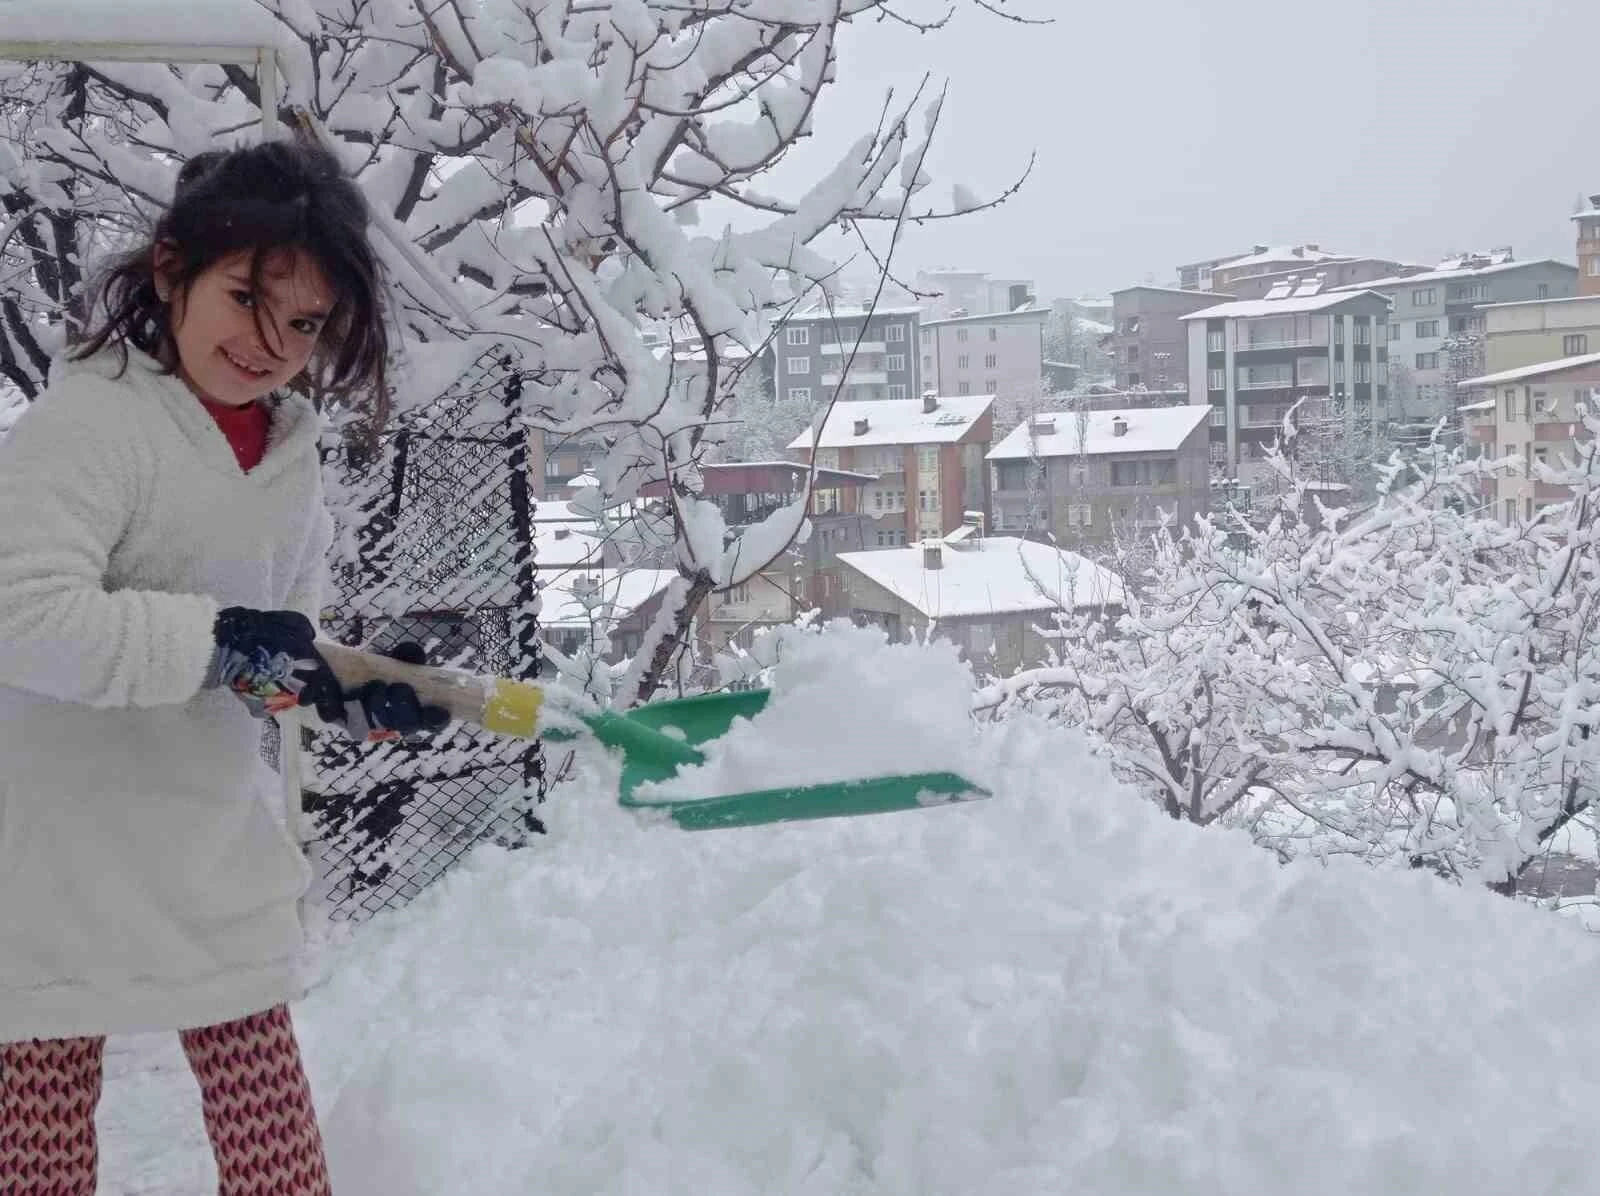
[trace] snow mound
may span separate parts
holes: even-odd
[[[614,763],[599,756],[551,797],[551,836],[517,853],[484,848],[406,911],[364,928],[297,1014],[340,1195],[730,1194],[1299,1193],[1575,1193],[1591,1191],[1588,1109],[1600,1098],[1600,1033],[1580,1015],[1591,1003],[1597,944],[1567,923],[1485,893],[1353,864],[1282,866],[1238,835],[1173,823],[1120,787],[1075,734],[1022,718],[975,734],[961,769],[996,792],[993,801],[867,818],[689,834],[617,807]],[[825,648],[793,658],[784,691],[798,697],[842,663]],[[830,726],[892,716],[876,696],[837,691]],[[853,685],[899,657],[879,643],[839,675]],[[769,743],[774,762],[795,745]]]
[[[971,759],[977,733],[970,716],[974,679],[954,647],[940,640],[930,644],[891,644],[883,631],[835,622],[821,634],[803,634],[786,639],[768,706],[752,719],[737,719],[727,734],[705,746],[706,765],[682,769],[669,783],[641,786],[636,795],[642,800],[701,797],[891,774],[960,770]]]

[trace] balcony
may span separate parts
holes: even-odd
[[[1241,390],[1268,390],[1293,389],[1296,385],[1293,375],[1266,378],[1246,376],[1239,379],[1236,389]]]
[[[858,356],[870,354],[883,355],[888,352],[888,345],[881,341],[862,341],[859,345],[849,342],[824,342],[820,348],[821,355],[829,356],[849,355],[852,351]]]
[[[884,371],[851,370],[847,374],[840,372],[823,373],[820,378],[821,385],[827,389],[837,386],[842,382],[845,386],[868,385],[884,386],[888,384],[888,374]]]
[[[1292,334],[1284,336],[1263,336],[1240,341],[1236,346],[1236,352],[1245,352],[1261,350],[1314,347],[1327,348],[1328,342],[1326,334],[1311,333],[1309,334]]]

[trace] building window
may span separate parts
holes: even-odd
[[[1219,368],[1208,369],[1208,390],[1217,391],[1226,390],[1226,370]]]
[[[791,356],[786,358],[786,369],[789,374],[810,374],[811,358],[801,356]]]
[[[1512,421],[1517,419],[1517,392],[1515,388],[1507,388],[1503,393],[1502,416],[1503,420]]]
[[[933,369],[933,360],[931,356],[924,354],[922,360],[923,371],[931,373]]]
[[[932,333],[931,329],[924,328],[920,332],[921,343],[925,346],[931,343]]]
[[[1586,334],[1572,334],[1563,337],[1563,355],[1568,357],[1588,354],[1587,339]]]
[[[1335,362],[1334,369],[1334,382],[1340,384],[1344,383],[1346,379],[1346,372],[1345,363],[1342,359]]]
[[[1354,343],[1358,345],[1371,345],[1371,324],[1365,320],[1359,320],[1354,327]]]
[[[1214,465],[1225,465],[1227,461],[1227,450],[1226,443],[1222,441],[1212,441],[1209,447],[1210,459]]]
[[[1177,464],[1175,459],[1160,460],[1116,461],[1111,463],[1111,485],[1115,487],[1150,485],[1171,485],[1177,481]]]
[[[1093,507],[1088,504],[1071,504],[1068,508],[1068,525],[1074,527],[1090,528],[1093,523]]]
[[[969,355],[965,354],[959,354],[957,360],[957,367],[964,370],[969,368]]]
[[[809,403],[811,400],[812,392],[810,387],[792,387],[787,390],[788,398],[792,402],[802,402]]]
[[[1539,300],[1546,300],[1549,296],[1549,284],[1542,283],[1537,285],[1536,290],[1536,298]]]
[[[1336,316],[1332,317],[1333,331],[1333,340],[1335,344],[1342,344],[1345,342],[1344,321],[1340,318]]]
[[[902,324],[892,324],[887,326],[885,338],[888,343],[903,343],[906,339],[906,325]]]
[[[1430,339],[1439,337],[1439,322],[1435,320],[1415,322],[1415,338],[1420,339]]]
[[[920,473],[927,474],[933,474],[937,472],[939,465],[939,449],[934,446],[919,446],[917,450],[917,466]]]
[[[1138,363],[1140,359],[1140,347],[1136,344],[1127,347],[1127,361],[1130,366]]]
[[[786,331],[786,344],[791,345],[809,345],[809,327],[789,327]]]
[[[957,383],[957,394],[963,396],[970,395],[971,391],[969,382],[964,381]]]
[[[985,393],[993,395],[998,393],[997,379],[989,378],[985,380]]]
[[[899,372],[906,370],[906,358],[904,354],[891,354],[886,357],[886,370],[893,372]]]
[[[1207,352],[1225,352],[1225,333],[1220,330],[1208,330],[1207,335]]]
[[[1587,273],[1591,276],[1600,276],[1600,256],[1588,258],[1587,267]]]
[[[1131,388],[1141,386],[1141,375],[1136,372],[1132,372],[1127,375],[1127,386]]]
[[[904,400],[907,396],[907,388],[905,384],[889,384],[887,388],[889,400]]]
[[[1420,288],[1412,291],[1412,306],[1433,306],[1437,301],[1436,288]]]
[[[1415,369],[1432,371],[1438,369],[1438,353],[1420,353],[1415,355]]]
[[[969,330],[965,328],[959,328],[956,333],[956,338],[959,343],[964,343],[968,341],[969,337]]]
[[[995,368],[997,361],[997,354],[987,354],[985,357],[985,367],[991,369]]]
[[[1354,368],[1355,374],[1354,381],[1357,383],[1371,383],[1371,362],[1363,360],[1354,362]]]
[[[1388,324],[1388,340],[1392,342],[1400,339],[1402,332],[1401,324],[1395,323]]]
[[[1211,426],[1220,427],[1225,427],[1227,423],[1227,413],[1225,408],[1220,406],[1212,406],[1210,413],[1210,422]]]
[[[1508,525],[1516,523],[1516,500],[1513,498],[1504,499],[1503,510],[1504,508],[1504,523]]]
[[[988,330],[988,339],[991,341],[997,341],[998,337],[998,330],[991,326]]]

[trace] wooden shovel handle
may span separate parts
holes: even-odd
[[[495,687],[495,680],[455,669],[405,663],[382,654],[349,647],[325,640],[317,640],[316,650],[348,691],[373,680],[408,684],[413,688],[424,705],[439,706],[449,711],[453,718],[482,723],[486,704]]]

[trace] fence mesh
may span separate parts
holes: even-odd
[[[324,614],[324,633],[343,643],[382,651],[411,640],[427,649],[429,662],[531,681],[541,669],[527,440],[519,378],[492,361],[481,361],[466,382],[430,408],[399,418],[371,449],[359,454],[335,446],[326,454],[325,471],[337,525],[335,593]],[[332,920],[357,920],[410,901],[484,839],[517,848],[543,829],[536,811],[545,794],[544,760],[539,742],[499,738],[470,725],[454,724],[430,743],[355,744],[335,732],[303,732],[304,808],[312,817],[320,866],[316,898]]]

